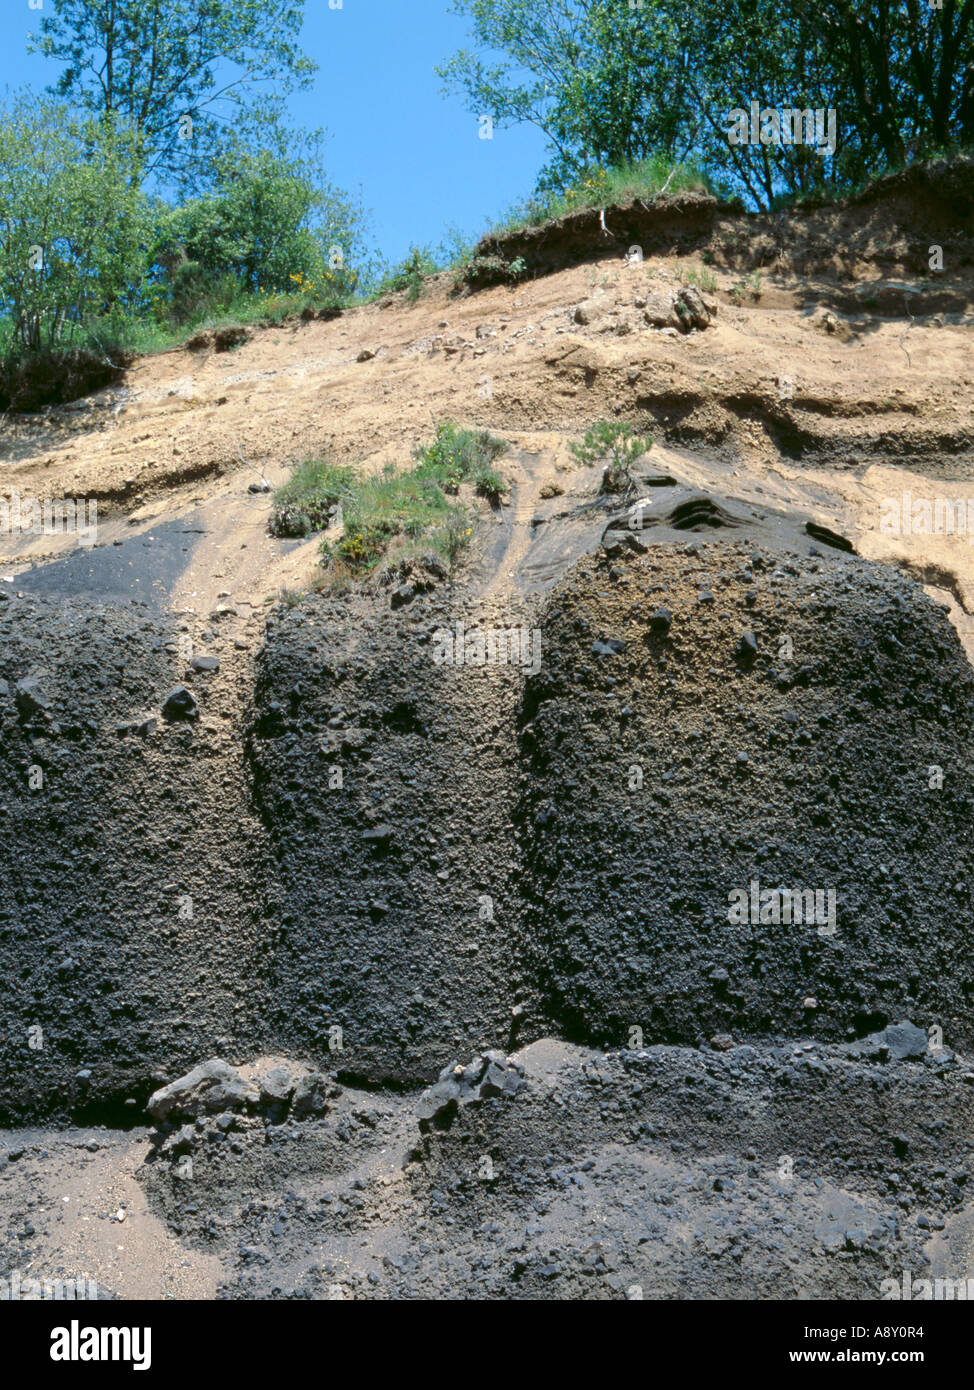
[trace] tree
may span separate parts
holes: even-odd
[[[693,156],[716,183],[726,181],[758,206],[769,206],[777,196],[821,189],[839,193],[883,169],[955,144],[974,144],[974,0],[943,0],[939,9],[922,0],[692,0],[491,0],[455,0],[454,12],[471,19],[477,51],[462,51],[439,70],[449,89],[462,91],[474,112],[490,115],[497,125],[531,121],[547,135],[553,158],[539,180],[540,189],[578,177],[593,164],[620,166],[652,154],[675,160]],[[727,137],[731,112],[748,109],[754,100],[761,110],[834,110],[836,117],[836,146],[824,154],[801,141],[733,144]]]
[[[974,0],[941,0],[938,8],[924,0],[873,0],[868,6],[843,0],[817,6],[806,0],[787,0],[793,12],[801,15],[808,29],[824,47],[834,71],[843,77],[853,122],[865,147],[874,150],[891,165],[935,148],[974,143]]]
[[[137,140],[114,120],[75,117],[64,105],[23,91],[7,101],[0,113],[0,319],[5,320],[15,353],[44,351],[72,345],[97,320],[129,312],[140,301],[149,268],[150,208],[132,175],[138,164]]]
[[[497,54],[500,61],[490,62],[465,49],[437,70],[449,90],[462,91],[474,113],[490,115],[496,125],[530,122],[542,130],[550,142],[553,157],[538,182],[542,188],[577,178],[593,165],[619,165],[655,153],[675,156],[682,136],[691,127],[690,91],[684,76],[690,59],[673,13],[656,6],[652,25],[625,0],[455,0],[454,12],[472,19],[476,44]]]
[[[169,315],[176,323],[184,323],[219,308],[227,307],[241,294],[304,294],[316,302],[340,303],[350,297],[358,280],[358,263],[363,247],[364,218],[352,198],[314,175],[315,166],[270,150],[253,150],[244,143],[230,145],[214,163],[210,190],[173,208],[160,208],[155,260],[160,272],[158,283],[166,289]]]
[[[697,6],[685,16],[687,43],[705,59],[694,64],[686,77],[700,114],[699,154],[707,170],[722,173],[755,205],[768,207],[778,194],[806,193],[836,181],[849,137],[847,121],[837,131],[836,151],[830,156],[801,143],[735,144],[728,139],[731,112],[749,109],[753,100],[760,110],[804,109],[827,111],[843,104],[839,99],[840,84],[806,18],[774,0],[725,0],[725,4]]]
[[[309,83],[316,66],[300,52],[297,41],[302,21],[303,0],[53,0],[53,13],[42,18],[39,36],[30,36],[29,48],[66,65],[52,92],[95,115],[119,118],[136,130],[143,145],[144,171],[179,183],[184,189],[195,186],[218,144],[224,127],[237,121],[259,87],[271,86],[274,98]]]

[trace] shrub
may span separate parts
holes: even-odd
[[[393,465],[389,465],[377,476],[360,479],[347,503],[343,504],[344,534],[336,542],[324,542],[322,554],[326,559],[336,558],[354,571],[368,571],[379,561],[392,537],[401,535],[416,539],[447,522],[453,509],[437,483],[431,477],[419,475],[418,471],[398,472]]]
[[[603,420],[598,422],[587,431],[581,444],[573,443],[569,446],[573,455],[583,466],[592,466],[602,462],[608,462],[610,468],[616,472],[626,470],[652,447],[652,437],[640,437],[635,435],[631,426],[624,422],[612,422]]]
[[[566,184],[550,186],[511,208],[491,228],[496,234],[539,225],[575,211],[606,207],[611,204],[656,198],[665,189],[668,194],[689,191],[715,191],[711,180],[692,163],[673,163],[659,156],[652,156],[615,167],[594,166]]]
[[[139,153],[135,138],[114,122],[77,118],[61,104],[21,92],[8,100],[0,114],[0,313],[8,322],[7,352],[47,352],[96,345],[85,340],[88,323],[113,317],[120,323],[146,305],[150,203],[138,189]]]
[[[375,290],[376,296],[393,292],[406,291],[410,305],[416,303],[422,290],[423,282],[426,277],[435,274],[440,268],[435,257],[428,247],[412,247],[408,256],[388,270],[379,281]]]
[[[488,468],[482,468],[477,471],[474,477],[474,487],[477,494],[486,498],[491,501],[495,501],[508,491],[508,485],[496,470]]]
[[[452,562],[472,533],[467,507],[449,499],[447,493],[456,493],[462,483],[470,483],[484,496],[497,497],[507,486],[491,465],[507,445],[485,431],[465,430],[448,421],[440,423],[431,445],[414,450],[414,468],[401,472],[390,463],[377,475],[354,478],[348,470],[332,470],[339,478],[324,487],[340,488],[343,528],[341,537],[322,541],[322,561],[326,568],[339,577],[365,574],[374,568],[396,538],[433,548]],[[321,485],[318,475],[300,474],[307,484],[302,492],[298,482],[291,480],[303,497]]]
[[[0,117],[0,408],[31,410],[47,403],[61,403],[112,381],[125,364],[125,343],[133,317],[146,308],[151,216],[149,202],[138,189],[139,151],[134,137],[116,122],[77,118],[62,104],[21,92],[5,100]]]
[[[161,214],[157,237],[157,257],[163,301],[174,324],[190,323],[203,316],[230,310],[241,297],[285,295],[319,305],[346,304],[356,288],[358,277],[351,264],[358,246],[360,213],[345,194],[328,186],[321,188],[285,160],[269,152],[235,151],[217,164],[213,191]]]
[[[279,537],[304,537],[326,528],[333,517],[336,508],[353,494],[353,476],[351,468],[332,465],[320,460],[307,460],[296,465],[290,478],[274,494],[274,504],[269,526],[271,533]]]
[[[450,420],[437,425],[435,439],[431,445],[415,449],[413,456],[417,463],[417,474],[435,479],[446,491],[456,492],[460,484],[489,469],[493,463],[506,449],[506,443],[483,430],[478,431],[460,428]]]
[[[465,286],[472,288],[485,288],[499,284],[516,285],[527,272],[527,264],[523,257],[517,257],[510,261],[499,255],[492,254],[473,254],[464,263],[459,266],[453,282],[453,292],[456,293]]]
[[[716,288],[717,282],[714,271],[705,266],[701,267],[690,266],[681,273],[681,277],[684,284],[695,286],[711,294]]]

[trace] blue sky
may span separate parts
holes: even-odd
[[[302,48],[320,65],[312,88],[291,97],[290,110],[295,124],[327,129],[326,163],[331,181],[360,196],[372,215],[372,233],[383,255],[400,260],[411,244],[437,244],[451,224],[472,235],[481,232],[487,219],[530,192],[544,159],[544,138],[532,126],[495,131],[493,140],[479,139],[476,115],[468,113],[459,97],[441,95],[442,83],[432,69],[469,41],[468,21],[449,12],[448,0],[342,0],[342,9],[330,9],[328,0],[306,0]],[[28,0],[0,0],[5,42],[0,49],[0,86],[44,88],[58,76],[59,66],[26,53],[25,35],[37,27],[44,10],[29,9]]]

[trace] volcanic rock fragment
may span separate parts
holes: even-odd
[[[298,1080],[293,1093],[291,1104],[291,1115],[298,1118],[310,1115],[324,1114],[328,1107],[327,1102],[328,1083],[327,1078],[318,1072],[310,1072]]]
[[[185,685],[179,684],[171,691],[164,702],[162,708],[162,713],[166,718],[172,720],[198,717],[198,702],[192,692]]]
[[[243,1080],[234,1068],[221,1059],[210,1059],[151,1095],[147,1105],[148,1113],[160,1123],[176,1116],[192,1118],[206,1114],[214,1114],[228,1110],[240,1110],[257,1102],[258,1094],[254,1087]]]
[[[466,1068],[455,1064],[444,1068],[435,1084],[420,1099],[417,1105],[417,1113],[422,1126],[437,1118],[444,1118],[455,1113],[459,1106],[478,1103],[489,1098],[502,1096],[513,1099],[525,1086],[523,1064],[499,1051],[491,1050],[477,1056]]]
[[[847,1049],[852,1055],[873,1058],[885,1058],[898,1061],[923,1058],[928,1050],[928,1038],[923,1029],[905,1020],[897,1024],[891,1024],[879,1031],[847,1045]]]
[[[39,717],[48,718],[51,702],[40,681],[33,676],[16,681],[15,701],[18,712],[24,718]]]

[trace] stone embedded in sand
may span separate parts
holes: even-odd
[[[607,314],[611,306],[607,296],[601,295],[585,299],[575,306],[573,313],[573,318],[576,323],[582,325],[590,325]]]
[[[685,286],[677,295],[674,305],[675,312],[680,325],[686,333],[694,328],[704,329],[711,324],[711,316],[699,291],[694,286]]]
[[[274,1105],[285,1104],[289,1099],[294,1089],[294,1081],[286,1067],[275,1067],[270,1070],[260,1079],[260,1103]]]
[[[169,719],[195,718],[198,714],[198,702],[192,692],[180,683],[168,695],[162,706],[162,714]]]
[[[758,655],[758,642],[753,631],[746,630],[739,639],[737,647],[737,654],[741,659],[747,661],[752,660]]]
[[[363,842],[373,845],[386,846],[391,842],[393,835],[392,827],[387,824],[381,824],[363,831],[361,837]]]
[[[870,1057],[885,1056],[892,1060],[922,1059],[927,1053],[929,1044],[927,1035],[923,1029],[905,1020],[897,1024],[891,1024],[880,1031],[869,1035],[847,1046],[847,1050],[854,1055]]]
[[[662,293],[654,292],[647,295],[644,304],[637,306],[643,308],[644,319],[649,326],[659,328],[670,326],[676,327],[679,321],[675,310],[672,296]]]
[[[193,1118],[206,1114],[216,1114],[222,1111],[242,1109],[257,1102],[258,1094],[254,1087],[243,1080],[234,1068],[221,1059],[212,1059],[201,1064],[188,1073],[152,1094],[147,1105],[147,1112],[160,1123],[176,1116]]]
[[[455,1064],[445,1067],[435,1084],[421,1096],[417,1104],[417,1114],[421,1122],[428,1122],[436,1117],[456,1110],[460,1105],[475,1104],[490,1098],[503,1096],[511,1099],[525,1087],[523,1063],[494,1049],[479,1055],[466,1068]]]
[[[393,590],[390,601],[392,609],[396,609],[408,605],[416,595],[416,591],[415,587],[409,584],[401,584]]]
[[[191,1152],[197,1146],[197,1132],[194,1124],[187,1123],[169,1136],[162,1146],[162,1152],[174,1157],[180,1157]]]
[[[26,677],[16,682],[15,704],[22,717],[49,717],[49,713],[51,702],[49,695],[44,690],[40,681],[34,677]]]
[[[311,1072],[299,1079],[294,1089],[291,1105],[291,1115],[297,1117],[324,1113],[328,1108],[327,1102],[328,1082],[325,1076],[317,1072]]]
[[[903,1021],[898,1024],[888,1026],[885,1031],[886,1042],[890,1049],[890,1055],[897,1060],[923,1057],[928,1049],[928,1039],[924,1030],[908,1021]]]

